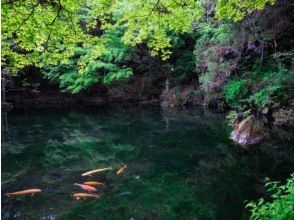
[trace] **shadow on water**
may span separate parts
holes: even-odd
[[[223,114],[199,110],[162,110],[158,108],[133,108],[98,108],[51,110],[16,110],[7,114],[2,132],[2,219],[152,219],[247,219],[248,214],[244,207],[244,201],[266,196],[263,181],[266,176],[278,181],[287,178],[294,168],[293,133],[272,130],[271,138],[251,152],[244,151],[229,140],[230,129],[225,122]],[[71,194],[82,191],[72,184],[92,180],[105,182],[107,186],[99,188],[100,200],[74,200]],[[81,173],[93,169],[111,166],[117,169],[125,164],[129,165],[125,174],[117,176],[113,170],[89,177],[81,177]],[[44,190],[39,195],[13,198],[6,198],[3,193],[16,191],[29,188],[40,188]]]

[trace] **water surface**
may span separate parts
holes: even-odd
[[[275,129],[270,129],[270,138],[262,144],[251,151],[247,151],[233,144],[229,139],[230,128],[228,127],[223,114],[199,110],[162,110],[158,108],[122,107],[114,108],[54,109],[50,110],[30,109],[15,110],[2,116],[2,219],[141,219],[248,219],[248,213],[245,208],[244,201],[257,199],[261,196],[268,196],[264,188],[264,177],[269,177],[275,180],[285,180],[294,169],[293,133]],[[100,200],[73,200],[72,193],[83,192],[72,184],[89,180],[94,180],[106,183],[105,187],[99,188]],[[21,190],[29,188],[40,188],[44,191],[38,195],[13,198],[6,198],[3,193]],[[81,177],[81,173],[94,169],[113,166],[114,170],[89,177]],[[129,166],[123,175],[116,175],[115,170],[126,164]]]

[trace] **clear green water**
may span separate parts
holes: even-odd
[[[254,150],[248,152],[233,144],[229,139],[230,128],[226,124],[223,114],[206,112],[199,110],[164,111],[157,108],[143,108],[135,107],[126,109],[122,108],[98,108],[53,110],[16,110],[2,116],[2,219],[138,219],[248,219],[248,213],[244,207],[244,200],[253,200],[266,195],[263,186],[263,179],[267,176],[277,180],[285,180],[294,169],[293,133],[271,129],[269,139]],[[89,180],[103,181],[107,186],[98,190],[102,197],[100,200],[73,200],[72,193],[83,192],[72,184]],[[129,165],[126,173],[120,176],[111,171],[89,177],[81,177],[81,173],[94,169],[111,166],[117,168],[125,164]],[[6,198],[3,193],[21,190],[29,188],[40,188],[44,191],[38,195],[13,198]]]

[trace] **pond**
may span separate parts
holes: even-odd
[[[285,180],[294,169],[293,133],[271,128],[268,140],[251,150],[245,150],[231,142],[229,136],[231,129],[227,124],[224,114],[200,110],[163,110],[157,107],[124,107],[49,109],[20,109],[2,114],[2,219],[127,219],[248,219],[248,212],[245,208],[245,202],[268,196],[264,188],[264,178],[269,177],[273,180]],[[98,181],[106,184],[98,188],[99,199],[87,199],[75,200],[72,194],[84,191],[73,184],[87,181]],[[5,193],[32,188],[40,188],[42,192],[33,196],[6,197]],[[91,170],[113,166],[113,170],[84,177],[80,174]],[[124,165],[128,166],[123,174],[117,176],[116,171]]]

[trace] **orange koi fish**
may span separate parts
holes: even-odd
[[[81,198],[85,199],[88,198],[92,198],[99,199],[100,197],[100,195],[96,194],[79,193],[77,193],[72,196],[77,200],[81,199]]]
[[[98,169],[90,171],[87,172],[82,174],[81,176],[87,176],[97,173],[103,172],[107,170],[111,170],[112,168],[113,167],[108,167],[106,168]]]
[[[89,191],[93,191],[91,192],[96,191],[98,190],[94,187],[82,184],[75,183],[74,185],[79,187],[84,190]]]
[[[35,193],[38,193],[42,191],[41,189],[27,189],[29,190],[25,190],[9,193],[4,194],[9,197],[10,196],[17,196],[31,194],[32,197]]]
[[[85,185],[92,186],[102,186],[106,184],[102,182],[91,181],[86,182],[82,183]]]
[[[126,168],[127,168],[127,165],[126,165],[121,168],[116,172],[118,175],[124,173]]]

